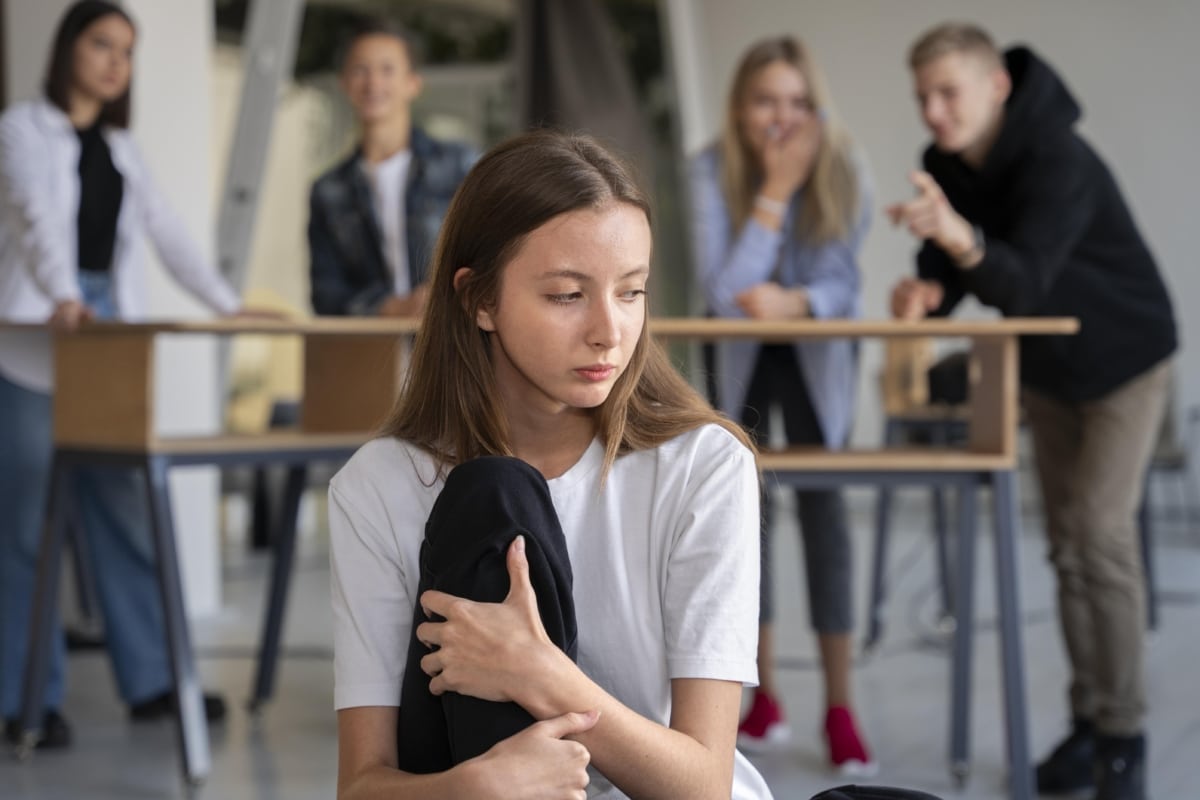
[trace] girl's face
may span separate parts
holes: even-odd
[[[491,346],[497,384],[510,413],[559,416],[601,406],[628,365],[646,318],[645,294],[651,249],[651,232],[643,210],[617,202],[598,210],[577,210],[557,216],[532,232],[502,273],[497,304],[476,314],[479,327],[492,333]]]
[[[112,102],[124,94],[130,83],[132,68],[132,52],[135,36],[132,26],[118,14],[109,14],[98,19],[88,26],[75,41],[73,56],[73,89],[79,94],[102,103]]]
[[[814,107],[806,80],[800,71],[785,61],[777,60],[767,64],[750,78],[742,95],[737,114],[741,136],[753,152],[762,154],[768,142],[790,133],[804,125],[814,124]]]

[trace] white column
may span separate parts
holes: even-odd
[[[160,188],[208,255],[213,255],[213,237],[210,91],[213,12],[210,0],[126,0],[124,6],[134,20],[139,34],[135,45],[132,131]],[[192,615],[212,614],[220,605],[219,557],[217,535],[218,475],[214,468],[174,470],[171,480],[175,524],[187,606]],[[161,421],[160,432],[197,433],[216,431],[221,407],[217,396],[214,343],[198,340],[167,341],[159,349],[155,393]],[[70,0],[21,1],[4,3],[7,94],[10,101],[39,95],[54,31]],[[146,266],[149,273],[149,317],[156,318],[200,317],[207,313],[169,280],[150,246],[145,248]]]
[[[711,113],[710,105],[715,100],[706,83],[709,76],[704,68],[705,60],[702,56],[706,42],[704,19],[694,0],[665,0],[659,7],[664,11],[670,46],[674,85],[678,100],[682,143],[685,154],[690,156],[699,150],[707,139]]]

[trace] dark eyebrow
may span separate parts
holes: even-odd
[[[593,277],[587,274],[568,269],[563,269],[559,270],[549,270],[541,275],[539,279],[564,278],[576,280],[583,282],[589,282],[593,280]],[[627,272],[619,277],[622,280],[643,275],[648,275],[649,271],[649,267],[641,266]]]

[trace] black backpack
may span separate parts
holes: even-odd
[[[940,800],[935,796],[924,792],[890,787],[847,785],[823,791],[815,796],[810,800]]]

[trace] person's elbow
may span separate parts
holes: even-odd
[[[323,316],[346,316],[346,305],[342,300],[339,292],[333,291],[323,287],[315,279],[310,294],[310,301],[315,314]]]
[[[1017,278],[990,288],[982,292],[976,290],[976,295],[981,302],[998,310],[1006,317],[1023,317],[1036,316],[1044,306],[1045,292],[1033,280]]]

